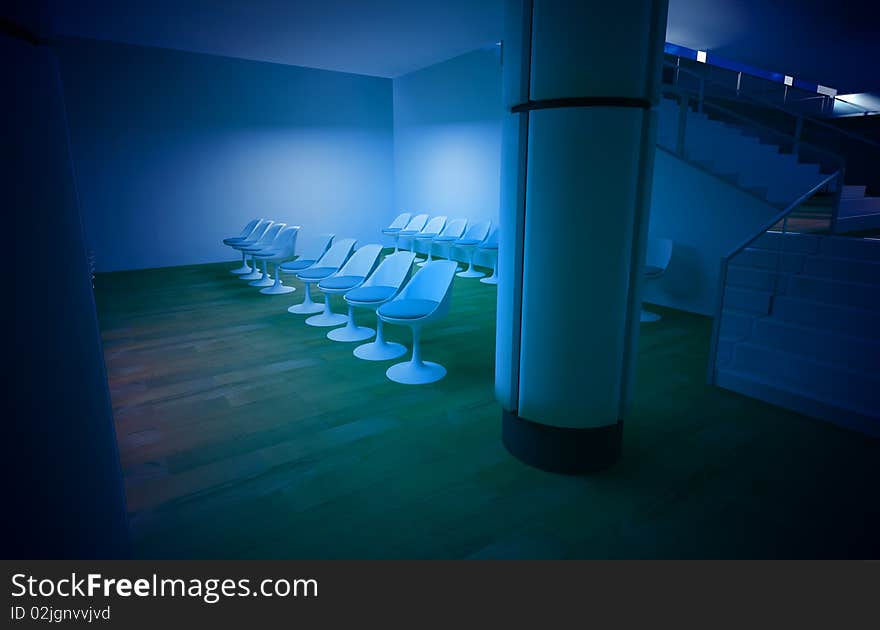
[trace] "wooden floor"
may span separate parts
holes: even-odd
[[[666,309],[661,323],[643,325],[635,402],[624,433],[624,458],[611,470],[592,477],[561,477],[527,467],[508,455],[500,442],[500,410],[493,398],[495,288],[469,279],[457,279],[450,316],[424,331],[424,356],[448,367],[448,378],[428,386],[401,386],[384,378],[388,363],[366,363],[351,356],[352,345],[329,342],[325,329],[311,328],[285,310],[303,293],[266,297],[228,273],[233,263],[98,275],[96,293],[136,554],[141,557],[229,558],[752,557],[878,557],[880,443],[704,384],[710,320]],[[408,343],[408,331],[390,326],[389,338]]]

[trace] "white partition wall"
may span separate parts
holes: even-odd
[[[639,323],[639,285],[648,221],[656,124],[651,108],[658,98],[666,11],[666,0],[625,0],[604,5],[547,0],[509,0],[505,26],[503,82],[504,105],[500,250],[496,391],[504,409],[503,434],[505,445],[516,457],[541,468],[563,472],[598,470],[614,462],[619,455],[623,420],[630,395]]]

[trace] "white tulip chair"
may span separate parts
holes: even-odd
[[[372,271],[375,266],[382,249],[381,244],[369,244],[357,249],[339,270],[323,279],[318,283],[318,287],[324,295],[325,303],[323,312],[307,319],[306,324],[319,327],[325,327],[338,326],[346,323],[349,318],[342,314],[334,313],[331,306],[331,295],[341,295],[348,291],[361,285]]]
[[[397,252],[386,257],[362,285],[345,293],[344,298],[349,307],[349,315],[347,325],[343,328],[336,329],[328,333],[328,338],[337,341],[362,341],[377,336],[373,342],[360,345],[354,349],[353,354],[359,358],[372,361],[389,360],[405,354],[406,348],[401,344],[385,342],[384,338],[382,320],[377,317],[377,326],[375,331],[370,328],[356,325],[353,308],[362,308],[375,311],[383,304],[394,298],[402,286],[409,278],[415,254],[411,252]]]
[[[457,240],[452,243],[453,246],[464,251],[467,259],[468,265],[467,269],[458,273],[457,276],[465,278],[479,278],[485,275],[481,272],[477,271],[474,267],[473,262],[477,247],[486,239],[491,227],[491,221],[482,221],[472,224],[467,230],[462,238]]]
[[[432,238],[428,246],[428,259],[417,264],[422,267],[428,262],[433,261],[433,251],[435,248],[440,249],[445,253],[445,258],[450,258],[449,254],[450,244],[462,237],[467,227],[468,223],[467,219],[460,218],[448,222],[442,232],[438,235]]]
[[[411,360],[392,365],[386,372],[386,376],[393,381],[405,384],[426,384],[442,379],[446,373],[446,369],[440,364],[422,360],[420,341],[422,328],[427,324],[446,315],[450,306],[453,283],[457,267],[456,261],[445,260],[428,263],[419,270],[396,297],[382,305],[377,311],[379,318],[386,323],[409,326],[414,334]]]
[[[320,234],[305,237],[297,236],[296,245],[293,256],[295,260],[287,259],[276,266],[275,285],[262,289],[261,293],[272,295],[289,293],[295,291],[295,287],[283,285],[281,274],[286,273],[295,274],[312,266],[326,251],[333,239],[334,234]]]
[[[296,276],[305,284],[305,293],[303,301],[288,308],[288,312],[296,314],[314,314],[323,312],[326,305],[313,302],[311,295],[311,285],[316,283],[333,274],[341,268],[349,257],[355,245],[356,239],[337,239],[324,254],[311,266],[298,272]]]

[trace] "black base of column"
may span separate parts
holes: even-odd
[[[614,464],[620,458],[622,437],[622,422],[598,428],[567,428],[550,426],[526,420],[511,412],[502,410],[502,441],[510,453],[527,464],[546,471],[567,474],[582,474],[600,471]]]

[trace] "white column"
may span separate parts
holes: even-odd
[[[667,9],[667,0],[621,0],[605,3],[584,3],[561,0],[508,0],[503,55],[505,118],[503,128],[499,276],[496,376],[496,394],[503,407],[503,442],[514,455],[537,467],[562,472],[583,472],[605,468],[619,457],[623,422],[631,394],[636,355],[640,305],[638,295],[647,231],[656,125],[652,107],[658,102]]]

